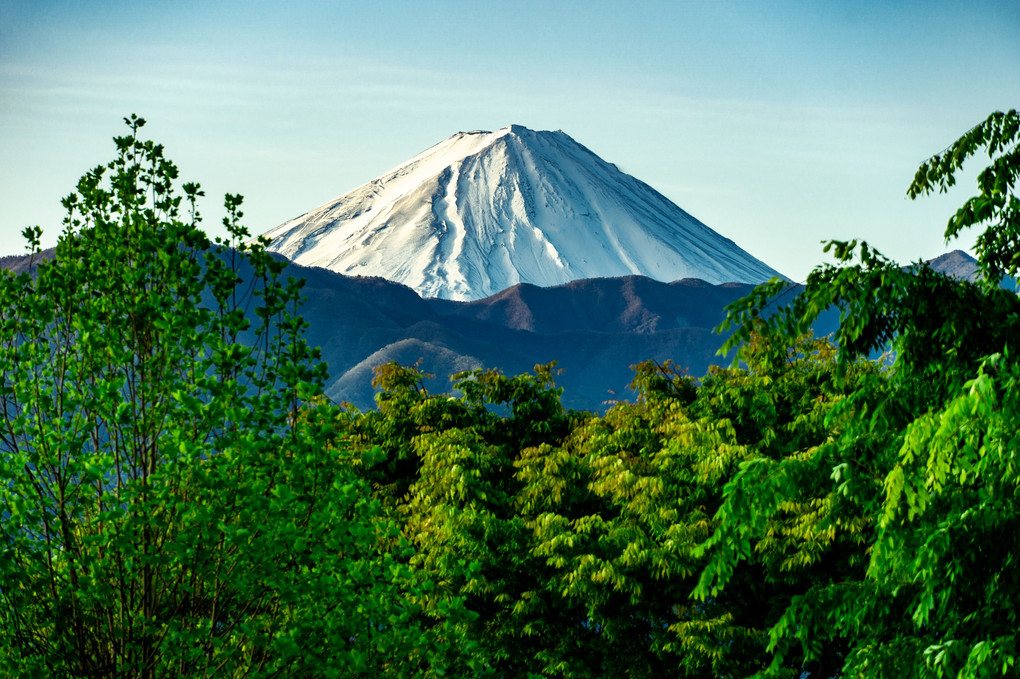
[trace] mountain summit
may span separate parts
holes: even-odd
[[[580,279],[640,275],[666,282],[695,277],[713,283],[762,281],[780,274],[709,228],[644,183],[606,162],[561,131],[535,131],[513,124],[494,132],[461,132],[432,147],[380,177],[312,211],[267,232],[271,249],[302,265],[322,267],[347,275],[378,276],[407,285],[423,296],[467,301],[481,299],[522,282],[548,287]]]

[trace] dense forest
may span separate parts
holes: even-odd
[[[200,230],[200,185],[182,182],[162,146],[138,137],[145,120],[131,116],[114,160],[87,173],[64,201],[68,213],[54,259],[27,273],[0,276],[0,535],[0,675],[48,677],[987,677],[1016,675],[1020,598],[1020,300],[998,281],[1020,273],[1020,204],[1014,191],[1020,168],[1020,115],[996,112],[918,169],[908,196],[948,190],[968,157],[987,155],[977,191],[948,222],[946,241],[975,226],[982,281],[971,283],[890,261],[861,241],[828,243],[836,262],[815,268],[800,295],[772,311],[786,284],[774,280],[728,308],[729,348],[738,348],[738,362],[697,377],[670,363],[634,365],[635,402],[618,402],[602,416],[563,409],[555,363],[516,377],[482,370],[454,376],[448,394],[423,388],[424,366],[382,365],[376,372],[377,408],[365,412],[329,402],[321,393],[326,369],[302,337],[301,288],[243,227],[240,196],[226,196],[225,238],[211,240]],[[833,338],[810,337],[811,322],[831,307],[839,309],[842,323]],[[39,251],[40,230],[25,230],[30,250]]]

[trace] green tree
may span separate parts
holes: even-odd
[[[434,602],[461,599],[477,617],[461,628],[486,669],[498,676],[596,677],[743,676],[769,667],[767,632],[794,598],[818,583],[864,572],[861,521],[837,537],[820,524],[848,514],[845,506],[825,496],[827,488],[810,487],[769,524],[775,535],[767,551],[730,569],[725,590],[702,602],[689,597],[707,560],[698,546],[711,537],[727,485],[745,464],[798,458],[803,478],[812,462],[800,460],[832,435],[825,416],[841,401],[834,348],[826,342],[804,339],[791,349],[776,347],[757,337],[740,351],[748,367],[718,370],[698,384],[671,365],[636,365],[634,384],[640,395],[636,403],[618,403],[603,418],[562,411],[550,366],[539,366],[536,374],[507,377],[490,370],[461,375],[455,385],[463,396],[433,395],[423,389],[417,369],[388,365],[377,371],[379,410],[356,415],[346,426],[353,461],[403,521],[405,536],[416,546],[409,562],[435,582]],[[782,666],[788,673],[805,665],[802,656],[789,653]],[[846,647],[833,645],[830,666]],[[854,371],[878,371],[863,361]],[[804,535],[813,541],[807,548],[797,542]]]
[[[115,138],[117,158],[87,173],[63,202],[68,212],[53,262],[42,263],[35,273],[0,278],[0,674],[11,676],[139,677],[188,676],[409,676],[427,673],[443,622],[416,628],[415,580],[401,561],[398,525],[385,521],[363,482],[339,464],[329,445],[336,410],[321,399],[324,368],[302,338],[299,280],[281,280],[282,266],[240,226],[240,196],[226,196],[226,240],[210,241],[199,228],[198,184],[177,185],[178,171],[159,145],[137,137],[144,120],[131,116],[128,135]],[[38,252],[40,229],[25,230],[31,249]]]
[[[836,676],[849,650],[848,634],[839,625],[793,617],[806,609],[828,617],[834,608],[859,606],[868,594],[857,586],[866,574],[867,554],[883,473],[875,459],[876,445],[868,436],[835,445],[856,409],[883,400],[888,379],[880,365],[863,359],[841,366],[831,343],[803,337],[791,343],[783,336],[753,334],[739,352],[747,367],[715,370],[703,383],[695,404],[703,422],[729,423],[743,451],[736,459],[722,450],[706,453],[704,465],[714,458],[729,459],[730,467],[721,482],[710,536],[694,551],[708,557],[694,591],[697,598],[721,607],[737,627],[757,636],[738,666],[731,661],[725,669],[734,676],[787,676],[804,673],[813,678]],[[790,637],[777,637],[779,631],[790,629]]]
[[[728,488],[718,530],[706,546],[712,555],[698,591],[703,597],[727,589],[727,574],[754,550],[764,549],[771,539],[769,525],[812,486],[850,508],[843,521],[822,521],[816,525],[840,535],[854,516],[865,525],[867,569],[862,576],[819,585],[792,600],[769,634],[775,672],[781,669],[784,656],[798,648],[807,663],[820,658],[834,639],[844,646],[842,674],[866,677],[983,677],[1015,675],[1018,646],[1016,610],[1020,595],[1015,558],[1018,548],[1017,501],[1020,495],[1015,459],[1020,434],[1016,395],[1020,300],[999,285],[1004,275],[1016,278],[1020,265],[1020,208],[1015,188],[1020,169],[1020,116],[1013,110],[994,114],[921,166],[907,194],[912,198],[951,187],[965,160],[983,150],[991,163],[978,177],[978,192],[950,219],[945,232],[947,242],[971,226],[985,227],[975,241],[983,278],[978,284],[948,279],[920,263],[904,270],[860,242],[830,242],[838,263],[813,270],[802,295],[767,319],[766,307],[783,286],[778,282],[759,287],[752,296],[732,307],[729,322],[737,326],[732,342],[746,340],[753,325],[788,343],[826,308],[839,307],[842,321],[837,337],[843,371],[853,359],[887,348],[892,358],[887,378],[859,377],[849,397],[830,415],[834,436],[813,470],[789,475],[789,462],[772,469],[761,463],[744,467]]]
[[[514,464],[523,448],[556,443],[568,434],[572,421],[559,402],[560,391],[552,387],[553,366],[536,366],[536,374],[507,377],[495,371],[477,371],[455,376],[459,397],[430,393],[422,387],[419,368],[387,364],[377,369],[375,383],[381,390],[376,411],[356,415],[346,426],[344,445],[350,449],[354,464],[372,484],[377,495],[402,519],[405,536],[416,548],[408,563],[436,586],[423,602],[428,611],[439,612],[451,602],[462,602],[474,615],[460,627],[460,643],[471,645],[479,664],[474,675],[526,676],[544,666],[544,645],[549,639],[528,628],[530,623],[553,625],[560,617],[554,606],[543,611],[548,618],[537,621],[523,611],[541,571],[538,561],[528,555],[529,531],[513,505],[521,485],[514,477]]]

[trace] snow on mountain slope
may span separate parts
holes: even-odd
[[[584,278],[644,275],[664,282],[693,277],[712,282],[759,282],[780,274],[698,221],[649,186],[606,162],[562,132],[535,131],[513,124],[495,132],[463,132],[450,137],[380,177],[312,211],[267,232],[271,249],[302,265],[322,267],[348,275],[379,276],[409,286],[423,296],[467,301],[483,298],[522,282],[548,287]]]

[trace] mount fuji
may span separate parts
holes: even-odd
[[[301,265],[325,268],[348,276],[376,276],[406,285],[424,297],[466,301],[482,299],[522,282],[547,287],[582,279],[643,275],[664,282],[694,277],[716,284],[728,282],[756,283],[782,275],[709,228],[643,182],[624,173],[560,131],[535,131],[513,124],[494,132],[461,132],[432,147],[376,179],[266,233],[272,250]]]

